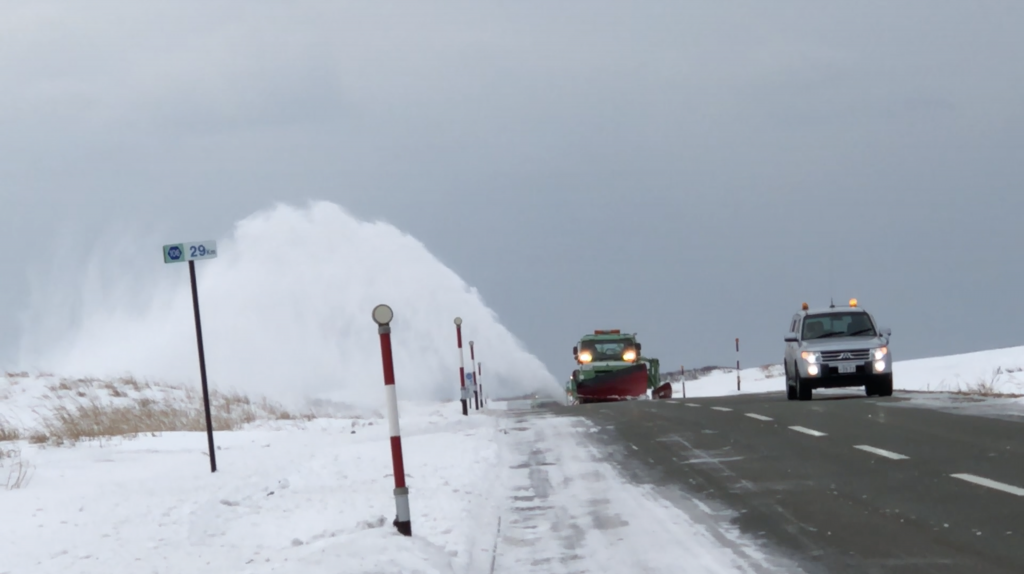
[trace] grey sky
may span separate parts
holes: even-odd
[[[75,258],[97,245],[144,232],[160,241],[224,236],[235,221],[276,201],[332,200],[364,218],[385,219],[418,238],[481,293],[503,320],[561,379],[572,369],[571,346],[583,331],[616,327],[640,333],[646,351],[671,366],[733,362],[732,338],[743,339],[743,361],[750,365],[781,360],[783,328],[802,300],[818,305],[855,296],[894,331],[893,350],[900,359],[1022,344],[1018,327],[1024,130],[1024,5],[1004,2],[733,3],[707,2],[304,3],[3,3],[0,7],[0,264],[0,364],[14,356],[18,313],[29,301],[28,272],[58,263],[65,280],[74,280]]]

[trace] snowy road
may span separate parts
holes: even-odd
[[[495,491],[505,494],[495,499],[490,513],[497,540],[489,569],[475,568],[475,572],[526,573],[676,572],[701,573],[743,572],[794,572],[793,566],[768,557],[764,549],[728,524],[729,513],[719,513],[689,498],[669,502],[660,489],[633,485],[604,460],[601,447],[592,440],[599,428],[579,418],[526,410],[508,413],[502,420],[501,466],[504,470],[502,483],[494,485]]]
[[[804,572],[876,572],[880,573],[955,572],[1018,573],[1024,571],[1024,421],[1019,404],[999,414],[984,403],[973,409],[969,403],[943,403],[921,397],[877,399],[847,392],[819,393],[812,403],[789,402],[782,393],[558,408],[553,411],[583,417],[602,427],[597,435],[609,445],[606,451],[634,481],[672,489],[718,503],[738,513],[735,523],[745,535],[757,537],[800,564]]]

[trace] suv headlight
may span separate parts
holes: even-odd
[[[808,351],[801,352],[801,358],[809,364],[818,364],[820,361],[820,353]]]
[[[873,357],[875,361],[880,361],[884,359],[888,351],[887,347],[881,347],[873,350],[872,353]]]

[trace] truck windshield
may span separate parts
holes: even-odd
[[[804,341],[831,337],[856,336],[877,336],[874,326],[869,316],[862,312],[836,312],[826,314],[806,316],[804,320],[802,337]]]
[[[593,361],[621,361],[622,357],[626,350],[635,348],[634,341],[627,339],[619,339],[617,340],[583,341],[580,346],[580,352],[585,351],[591,353]]]

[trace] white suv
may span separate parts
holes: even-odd
[[[848,307],[837,308],[834,304],[826,309],[810,310],[805,302],[801,311],[793,316],[787,336],[784,363],[786,375],[787,399],[812,400],[812,389],[863,386],[867,396],[891,396],[893,392],[892,356],[888,348],[891,329],[879,329],[872,315],[857,306],[857,299],[852,299]]]

